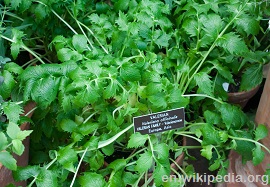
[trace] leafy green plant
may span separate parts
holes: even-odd
[[[30,166],[18,168],[14,173],[15,180],[29,180],[29,186],[37,185],[50,186],[77,186],[138,186],[140,182],[150,185],[153,181],[156,186],[174,186],[185,185],[180,181],[176,184],[162,182],[162,176],[172,173],[188,175],[193,172],[191,166],[178,166],[178,170],[171,168],[170,163],[174,163],[174,159],[182,153],[198,146],[181,146],[181,137],[193,138],[199,142],[202,156],[209,159],[209,170],[219,170],[219,174],[225,174],[228,165],[227,151],[233,149],[243,155],[244,161],[252,160],[255,165],[262,161],[265,152],[261,149],[270,150],[258,141],[267,136],[267,129],[261,125],[256,128],[240,108],[226,103],[226,97],[221,85],[224,80],[233,82],[233,73],[230,68],[229,60],[245,58],[248,54],[257,55],[256,49],[249,51],[246,39],[250,37],[254,40],[257,30],[250,24],[244,26],[242,21],[258,24],[251,15],[259,13],[255,10],[257,3],[247,1],[217,2],[185,1],[132,0],[128,1],[117,1],[93,3],[92,1],[54,1],[46,2],[41,1],[28,6],[39,8],[37,13],[44,13],[42,18],[52,19],[53,29],[60,23],[64,32],[60,34],[55,32],[50,34],[55,37],[49,42],[49,48],[56,51],[58,62],[53,64],[43,64],[27,68],[20,73],[18,80],[23,102],[35,101],[37,105],[33,119],[31,139],[33,143],[30,151],[32,156]],[[180,107],[184,107],[186,112],[186,127],[165,132],[160,135],[143,135],[133,132],[133,117]],[[12,8],[22,8],[11,1]],[[91,11],[87,12],[85,8],[86,3]],[[11,85],[5,77],[4,84]],[[267,53],[259,53],[263,58]],[[120,156],[115,158],[119,152]]]

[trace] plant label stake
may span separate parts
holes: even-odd
[[[162,132],[179,128],[184,127],[185,116],[184,109],[185,108],[179,108],[177,109],[169,110],[151,114],[135,117],[133,119],[134,127],[134,131],[143,134],[161,133]]]

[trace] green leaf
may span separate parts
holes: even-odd
[[[122,67],[120,71],[120,76],[126,81],[137,81],[141,80],[141,74],[139,69],[134,66],[130,65],[126,65],[122,66]]]
[[[57,55],[58,59],[62,62],[65,62],[71,60],[71,59],[73,55],[73,51],[71,49],[67,48],[63,48],[57,51]]]
[[[17,170],[13,172],[13,176],[16,181],[21,181],[29,179],[29,178],[38,176],[38,175],[40,171],[40,167],[37,165],[32,166],[28,165],[29,166],[22,167],[18,167]]]
[[[113,79],[110,83],[105,89],[103,93],[103,97],[106,99],[110,98],[116,95],[116,90],[117,92],[118,86],[117,84]]]
[[[22,152],[23,153],[25,148],[24,145],[23,145],[21,140],[15,139],[13,140],[12,141],[12,145],[13,145],[12,149],[14,153],[20,156],[21,154],[22,156]]]
[[[136,162],[136,164],[135,169],[140,173],[146,172],[149,168],[150,169],[153,163],[152,153],[149,151],[146,152],[140,155],[139,159]]]
[[[98,88],[96,88],[93,86],[87,86],[86,89],[79,91],[74,100],[75,104],[81,107],[83,107],[87,105],[88,104],[92,104],[96,102],[98,100],[100,96],[98,92]]]
[[[5,70],[4,70],[2,74],[0,73],[1,76],[3,76],[4,80],[4,82],[0,87],[0,95],[4,98],[2,99],[6,99],[10,97],[12,91],[16,84],[16,83],[13,76],[9,71]]]
[[[115,171],[122,170],[127,164],[125,159],[119,159],[115,160],[109,164],[108,168],[110,168],[114,170]]]
[[[207,14],[207,15],[202,17],[200,20],[204,27],[203,28],[204,30],[207,34],[212,40],[212,41],[217,38],[223,26],[223,22],[220,16],[216,14]]]
[[[116,21],[117,25],[118,23],[119,29],[119,30],[124,31],[128,31],[128,24],[127,15],[120,11],[119,14],[119,16],[117,20]]]
[[[22,107],[14,102],[5,102],[3,105],[3,110],[10,122],[16,123],[18,122],[20,118],[20,114],[24,113],[23,112]]]
[[[130,0],[120,0],[116,1],[113,7],[118,11],[121,10],[121,11],[125,11],[127,9],[130,2]]]
[[[217,41],[217,45],[221,47],[231,54],[238,55],[244,54],[245,53],[249,51],[245,43],[239,36],[234,33],[230,32],[230,33],[225,34],[220,38]]]
[[[63,165],[64,168],[72,172],[75,172],[76,168],[75,170],[74,164],[78,161],[77,153],[74,150],[67,146],[68,147],[61,148],[58,152],[58,162],[62,165]]]
[[[201,131],[203,136],[203,140],[202,144],[205,145],[213,145],[211,144],[215,145],[219,144],[221,142],[218,132],[213,126],[209,124],[206,124],[202,126]]]
[[[258,165],[263,161],[265,154],[262,150],[260,146],[258,145],[256,145],[256,146],[252,153],[253,157],[252,161],[255,166]]]
[[[154,152],[158,153],[157,154],[157,158],[163,161],[166,160],[164,161],[168,160],[169,156],[169,149],[168,145],[164,143],[159,143],[161,144],[155,144],[153,147]]]
[[[124,172],[122,178],[123,176],[123,178],[125,185],[126,186],[135,184],[138,179],[139,176],[134,173],[128,172]]]
[[[244,31],[247,35],[251,35],[250,34],[254,35],[258,34],[258,33],[260,29],[260,24],[258,20],[256,20],[256,17],[252,17],[245,14],[243,14],[239,16],[234,22],[234,23],[240,31]]]
[[[167,33],[160,31],[162,30],[155,30],[153,35],[153,39],[156,44],[161,48],[162,47],[168,47],[169,45],[169,41],[171,38],[172,37],[168,34],[165,34]]]
[[[8,144],[8,143],[6,135],[2,132],[0,132],[0,152],[6,148]]]
[[[36,103],[43,109],[48,107],[55,99],[59,88],[60,78],[48,77],[46,78],[41,78],[36,81],[32,88],[31,95],[31,96]]]
[[[154,106],[158,108],[165,108],[167,107],[167,103],[165,94],[162,92],[160,92],[154,95],[152,95],[148,97],[149,100],[153,105]]]
[[[86,50],[87,50],[87,40],[85,36],[80,34],[75,34],[77,35],[73,35],[72,39],[72,43],[75,49],[80,53],[81,53]]]
[[[104,177],[100,174],[89,172],[84,172],[83,176],[79,177],[79,184],[83,187],[90,187],[88,186],[95,187],[93,186],[97,187],[101,187],[106,186],[106,183]]]
[[[37,177],[36,181],[36,185],[40,187],[48,187],[48,186],[52,187],[56,187],[58,186],[57,181],[57,173],[56,175],[53,171],[47,170],[44,168],[42,168],[38,176]]]
[[[12,56],[15,60],[17,58],[20,51],[21,45],[20,43],[12,43],[11,45],[11,49],[10,47]]]
[[[12,139],[17,139],[17,136],[21,130],[20,129],[18,125],[14,123],[13,124],[12,122],[8,124],[7,131],[8,136]]]
[[[260,84],[262,84],[261,83],[263,79],[263,73],[262,68],[264,67],[260,64],[253,64],[245,70],[242,76],[240,87],[240,91],[244,91],[251,90],[253,88],[254,88]]]
[[[215,170],[219,169],[221,164],[220,165],[220,160],[218,159],[216,159],[213,164],[210,165],[208,169],[211,171],[215,171]]]
[[[136,148],[144,146],[144,145],[148,138],[148,135],[147,134],[143,135],[142,135],[138,132],[135,133],[131,135],[129,140],[128,143],[127,147],[130,148]]]
[[[243,111],[238,107],[228,103],[218,104],[220,103],[215,103],[215,106],[216,108],[220,113],[222,120],[225,124],[228,130],[229,129],[231,128],[236,129],[240,129],[247,121],[247,117]]]
[[[206,145],[208,146],[203,146],[203,149],[201,149],[201,155],[208,159],[209,161],[212,157],[212,150],[214,146],[212,145]]]
[[[110,178],[108,182],[108,186],[114,186],[121,187],[125,187],[124,184],[124,182],[122,176],[123,171],[115,171],[117,172],[113,172],[110,176]]]
[[[210,77],[207,73],[203,72],[202,72],[195,74],[194,78],[196,82],[196,83],[201,90],[206,94],[211,96],[212,94],[213,96],[213,89],[212,84],[213,86],[212,80],[211,82]]]
[[[197,36],[199,32],[199,25],[197,20],[190,18],[188,18],[184,20],[182,27],[187,33],[188,34],[192,37],[195,36]]]
[[[255,131],[255,136],[254,140],[257,141],[262,139],[268,136],[268,130],[266,126],[262,124],[259,124]]]
[[[16,162],[17,162],[12,156],[9,152],[0,152],[0,163],[4,165],[7,168],[11,170],[16,170],[17,168]]]
[[[60,126],[64,131],[72,133],[76,128],[77,130],[77,125],[73,120],[69,119],[64,119],[60,122]]]
[[[89,159],[89,163],[91,170],[96,171],[104,166],[104,158],[103,154],[99,151],[96,151]]]
[[[23,140],[30,135],[33,131],[34,130],[24,130],[19,132],[18,131],[17,138],[17,139],[22,141]]]
[[[4,67],[5,69],[6,70],[12,73],[20,75],[18,74],[21,74],[23,72],[23,68],[19,65],[13,62],[10,62],[4,65],[6,66]]]
[[[158,186],[162,185],[163,181],[162,182],[163,176],[170,176],[170,167],[167,167],[163,165],[158,163],[153,173],[155,185]]]
[[[218,113],[208,110],[207,109],[204,113],[204,117],[205,117],[207,123],[212,125],[215,124],[220,124],[222,120],[221,121],[221,117]]]

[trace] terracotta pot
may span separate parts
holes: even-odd
[[[241,108],[244,108],[249,100],[256,94],[260,87],[260,85],[259,85],[254,88],[248,91],[237,92],[233,93],[228,93],[228,102],[233,104],[237,104],[241,106]]]
[[[3,187],[11,183],[15,184],[15,186],[26,186],[26,181],[16,182],[15,183],[12,175],[12,171],[6,168],[0,163],[0,186]],[[30,140],[28,136],[23,142],[25,149],[22,155],[20,156],[14,154],[13,156],[17,161],[17,165],[20,166],[26,166],[28,165],[29,151],[29,142]],[[35,103],[33,102],[29,102],[24,108],[24,113],[23,115],[27,114],[30,111],[35,107]],[[29,123],[25,123],[20,126],[21,130],[28,130],[30,126],[30,124]],[[31,117],[33,113],[32,111],[28,116],[29,117]]]
[[[185,156],[184,152],[178,156],[175,161],[180,167],[183,163],[183,162]],[[170,166],[172,168],[177,171],[179,170],[179,169],[176,164],[172,162]],[[186,137],[183,137],[182,142],[183,140],[183,146],[186,146],[187,145],[187,141]],[[139,186],[143,186],[145,181],[144,179],[141,179],[140,183],[139,181]],[[152,175],[152,173],[148,173],[148,177],[149,179]],[[171,175],[175,175],[175,174],[172,170],[170,174]],[[153,185],[153,182],[151,182],[150,185]]]

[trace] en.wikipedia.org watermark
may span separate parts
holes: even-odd
[[[267,175],[247,175],[249,176],[235,175],[234,173],[230,173],[226,175],[222,176],[223,175],[211,175],[204,173],[205,174],[194,173],[193,175],[189,176],[181,175],[180,177],[176,175],[172,175],[168,176],[169,175],[163,175],[162,177],[162,181],[165,182],[174,182],[185,183],[190,182],[207,183],[208,185],[212,183],[219,183],[223,182],[230,183],[246,183],[246,182],[250,183],[257,182],[262,184],[263,185],[267,186],[269,181],[269,176]]]

